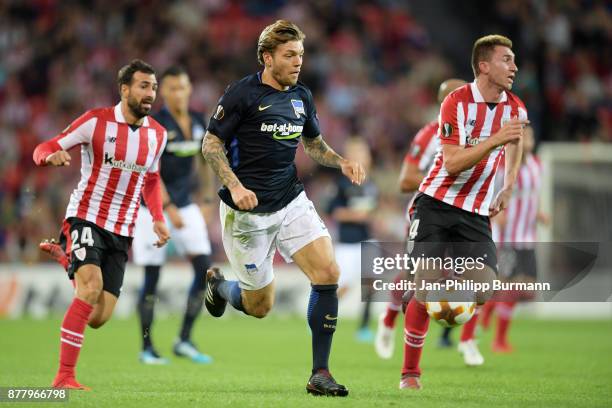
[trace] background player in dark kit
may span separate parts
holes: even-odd
[[[175,66],[167,69],[160,78],[160,92],[165,106],[153,117],[168,130],[168,142],[160,160],[160,174],[166,192],[164,196],[164,208],[176,250],[188,258],[194,269],[194,279],[189,291],[183,321],[173,351],[175,355],[185,357],[196,363],[210,363],[211,357],[200,352],[191,339],[193,325],[202,308],[205,288],[205,274],[210,265],[211,246],[209,241],[206,224],[199,206],[192,197],[198,187],[198,171],[204,167],[198,163],[200,148],[206,127],[202,114],[188,109],[192,89],[188,74],[184,69]],[[141,209],[136,226],[133,250],[134,262],[144,267],[144,282],[138,302],[138,312],[140,320],[143,345],[140,360],[146,364],[165,364],[169,361],[160,357],[153,345],[151,329],[153,322],[157,286],[161,267],[166,261],[166,248],[156,248],[153,244],[155,237],[150,234],[152,220],[147,211]]]

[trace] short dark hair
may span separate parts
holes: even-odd
[[[187,71],[181,66],[175,65],[168,67],[162,74],[159,80],[161,83],[166,77],[170,76],[177,77],[175,76],[185,75],[189,76],[188,75]]]
[[[128,64],[122,67],[118,72],[117,80],[119,92],[121,92],[121,86],[125,84],[129,86],[133,79],[134,74],[137,72],[143,72],[143,73],[155,75],[155,71],[153,67],[149,64],[139,59],[134,59]]]
[[[496,34],[492,35],[488,35],[477,39],[473,46],[472,55],[472,69],[476,78],[480,72],[478,66],[480,61],[489,61],[495,46],[499,45],[512,48],[512,41],[508,38],[501,35]]]

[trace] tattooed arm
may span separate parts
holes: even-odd
[[[229,163],[225,154],[225,150],[223,141],[213,134],[208,131],[204,138],[202,146],[202,154],[214,172],[228,189],[230,191],[233,202],[240,210],[251,210],[258,205],[258,201],[254,192],[245,188],[231,168]]]
[[[315,161],[323,166],[337,168],[341,169],[343,174],[355,184],[361,184],[365,178],[365,171],[361,164],[351,160],[344,159],[338,154],[323,140],[321,135],[314,138],[301,137],[306,154]]]
[[[241,184],[234,172],[232,170],[226,156],[224,144],[222,140],[209,132],[207,132],[203,140],[202,147],[202,154],[205,159],[224,185],[229,189]]]
[[[306,154],[318,163],[326,167],[341,168],[341,163],[345,160],[323,141],[321,134],[315,138],[301,137]]]

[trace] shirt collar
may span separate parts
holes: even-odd
[[[121,102],[119,102],[114,108],[114,112],[115,120],[119,123],[127,123],[127,122],[121,110]],[[142,126],[147,127],[149,126],[149,123],[148,116],[145,116],[143,121]]]
[[[476,81],[475,81],[471,83],[470,84],[471,90],[474,100],[474,102],[479,103],[484,103],[485,101],[479,90],[477,86]],[[507,101],[507,95],[505,91],[502,91],[500,98],[500,100],[496,103],[502,103]]]

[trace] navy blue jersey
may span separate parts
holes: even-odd
[[[197,187],[198,182],[195,172],[194,157],[199,157],[206,126],[203,116],[196,112],[190,111],[192,139],[187,139],[178,124],[172,116],[168,109],[164,107],[153,117],[168,131],[168,141],[160,161],[160,174],[172,202],[179,208],[189,205],[192,201],[191,194]]]
[[[297,176],[297,171],[294,161],[300,137],[314,138],[320,135],[318,120],[311,92],[307,87],[300,83],[282,92],[261,82],[261,72],[246,77],[228,87],[221,98],[214,114],[210,120],[208,130],[223,141],[227,150],[227,157],[232,169],[242,184],[256,194],[259,205],[252,211],[257,213],[274,212],[283,208],[303,191],[303,186]],[[219,192],[219,196],[228,206],[237,209],[227,188],[223,186]]]
[[[368,181],[361,185],[354,184],[342,175],[337,181],[337,191],[335,196],[330,203],[328,213],[332,214],[336,208],[346,208],[356,210],[372,211],[376,208],[378,200],[378,189],[372,182]],[[357,243],[370,239],[370,229],[368,223],[343,222],[338,223],[339,242],[344,243]]]

